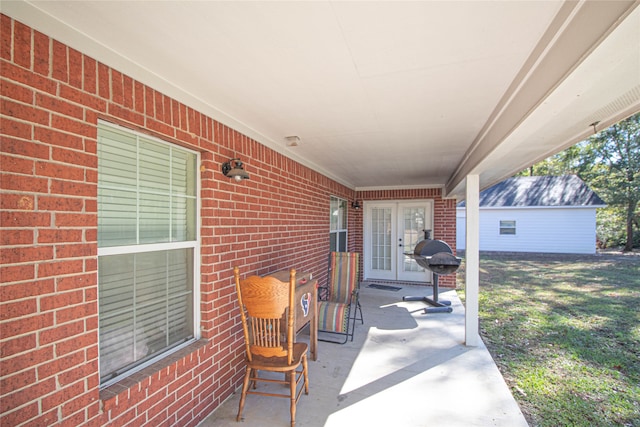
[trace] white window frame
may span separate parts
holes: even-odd
[[[499,235],[504,236],[515,236],[516,234],[517,229],[516,224],[516,220],[500,220],[499,223]],[[511,230],[514,232],[509,232],[507,231]]]
[[[330,196],[330,243],[332,235],[335,235],[336,248],[330,248],[331,251],[346,252],[348,244],[348,232],[347,228],[348,222],[348,217],[347,200],[336,196]],[[337,215],[337,225],[334,229],[334,224],[331,218],[335,215]],[[344,237],[344,248],[340,244],[340,237],[343,233]],[[337,213],[335,205],[337,202]]]
[[[200,176],[196,171],[195,208],[195,240],[145,244],[99,247],[97,251],[98,258],[111,255],[124,255],[181,249],[193,249],[193,292],[192,311],[193,317],[192,322],[193,338],[175,346],[171,347],[154,357],[134,366],[127,370],[101,383],[99,388],[105,388],[137,372],[193,343],[201,338],[200,323],[201,325],[200,294],[200,246],[201,238],[200,234],[201,190],[201,181]],[[196,165],[200,165],[200,153],[162,140],[149,135],[103,121],[98,121],[99,128],[111,128],[119,132],[124,132],[136,137],[165,145],[194,154],[196,158]]]

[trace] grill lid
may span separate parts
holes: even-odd
[[[441,275],[445,275],[450,274],[454,272],[459,268],[461,260],[450,253],[444,252],[439,252],[432,256],[428,260],[428,269],[437,274]]]
[[[448,244],[443,241],[439,240],[426,239],[419,242],[414,249],[414,254],[426,257],[432,256],[440,252],[453,253],[451,248]]]

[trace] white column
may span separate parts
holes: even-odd
[[[465,261],[466,265],[465,270],[466,274],[465,297],[466,304],[465,317],[465,344],[468,346],[478,346],[480,343],[478,310],[479,302],[479,175],[467,175],[466,180],[466,238]]]

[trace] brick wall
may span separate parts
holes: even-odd
[[[2,95],[0,110],[0,220],[2,248],[0,254],[0,388],[2,396],[0,425],[129,425],[133,426],[196,425],[234,391],[241,381],[243,350],[231,269],[238,264],[243,274],[262,274],[290,267],[312,271],[322,282],[325,278],[329,236],[329,197],[333,195],[347,199],[350,207],[355,192],[301,165],[181,103],[6,16],[0,14],[0,87]],[[98,367],[97,260],[97,120],[110,121],[201,152],[201,295],[202,339],[113,386],[100,391]],[[426,190],[436,201],[436,236],[449,232],[449,216],[454,235],[444,240],[455,242],[455,205],[440,199],[438,190]],[[219,165],[233,157],[240,157],[252,179],[236,183],[223,176]],[[362,250],[361,213],[349,210],[349,250]]]

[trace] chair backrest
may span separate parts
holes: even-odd
[[[357,288],[359,276],[359,253],[355,252],[330,252],[328,280],[329,297],[329,301],[343,303],[347,304],[350,303],[353,292]]]
[[[287,363],[291,365],[293,358],[294,328],[294,320],[295,270],[291,268],[289,282],[282,282],[273,277],[250,276],[243,280],[240,279],[239,267],[234,267],[234,274],[248,359],[251,361],[254,355],[269,357],[287,357]]]

